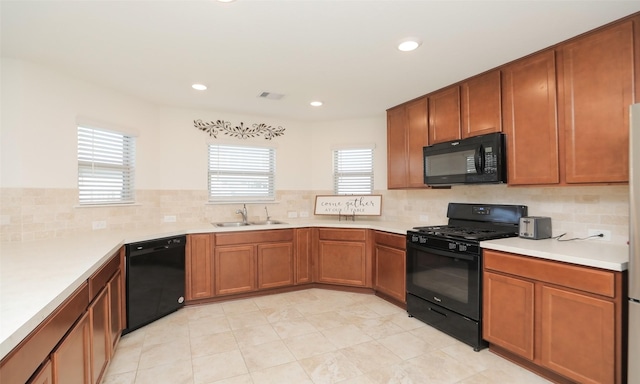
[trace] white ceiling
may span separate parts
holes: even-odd
[[[640,1],[425,1],[384,0],[372,1],[303,0],[293,1],[240,0],[226,5],[212,0],[136,1],[58,1],[2,0],[0,4],[2,56],[27,60],[162,105],[316,121],[382,116],[387,108],[505,63],[640,10]],[[417,36],[424,42],[417,51],[407,53],[396,50],[397,42],[408,36]],[[281,100],[261,99],[257,97],[263,91],[285,94]],[[190,88],[195,81],[209,86],[208,91],[198,92]],[[324,106],[315,109],[307,104],[316,98],[325,102]]]

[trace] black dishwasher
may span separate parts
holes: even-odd
[[[179,309],[184,305],[185,287],[185,252],[186,236],[176,236],[128,244],[126,246],[126,310],[127,324],[123,334],[128,333]]]

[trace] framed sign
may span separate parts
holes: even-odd
[[[350,215],[381,216],[381,209],[382,195],[316,195],[314,215],[334,215],[345,216]]]

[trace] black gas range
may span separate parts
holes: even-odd
[[[409,314],[472,346],[476,351],[486,347],[487,343],[482,340],[482,302],[482,251],[480,245],[480,241],[518,236],[519,218],[527,215],[527,206],[517,205],[449,203],[447,213],[448,225],[417,227],[407,231],[407,310]]]

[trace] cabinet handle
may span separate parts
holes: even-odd
[[[474,156],[474,165],[477,173],[479,174],[483,174],[483,171],[485,167],[484,161],[485,159],[485,153],[484,149],[482,145],[479,145],[476,149]]]

